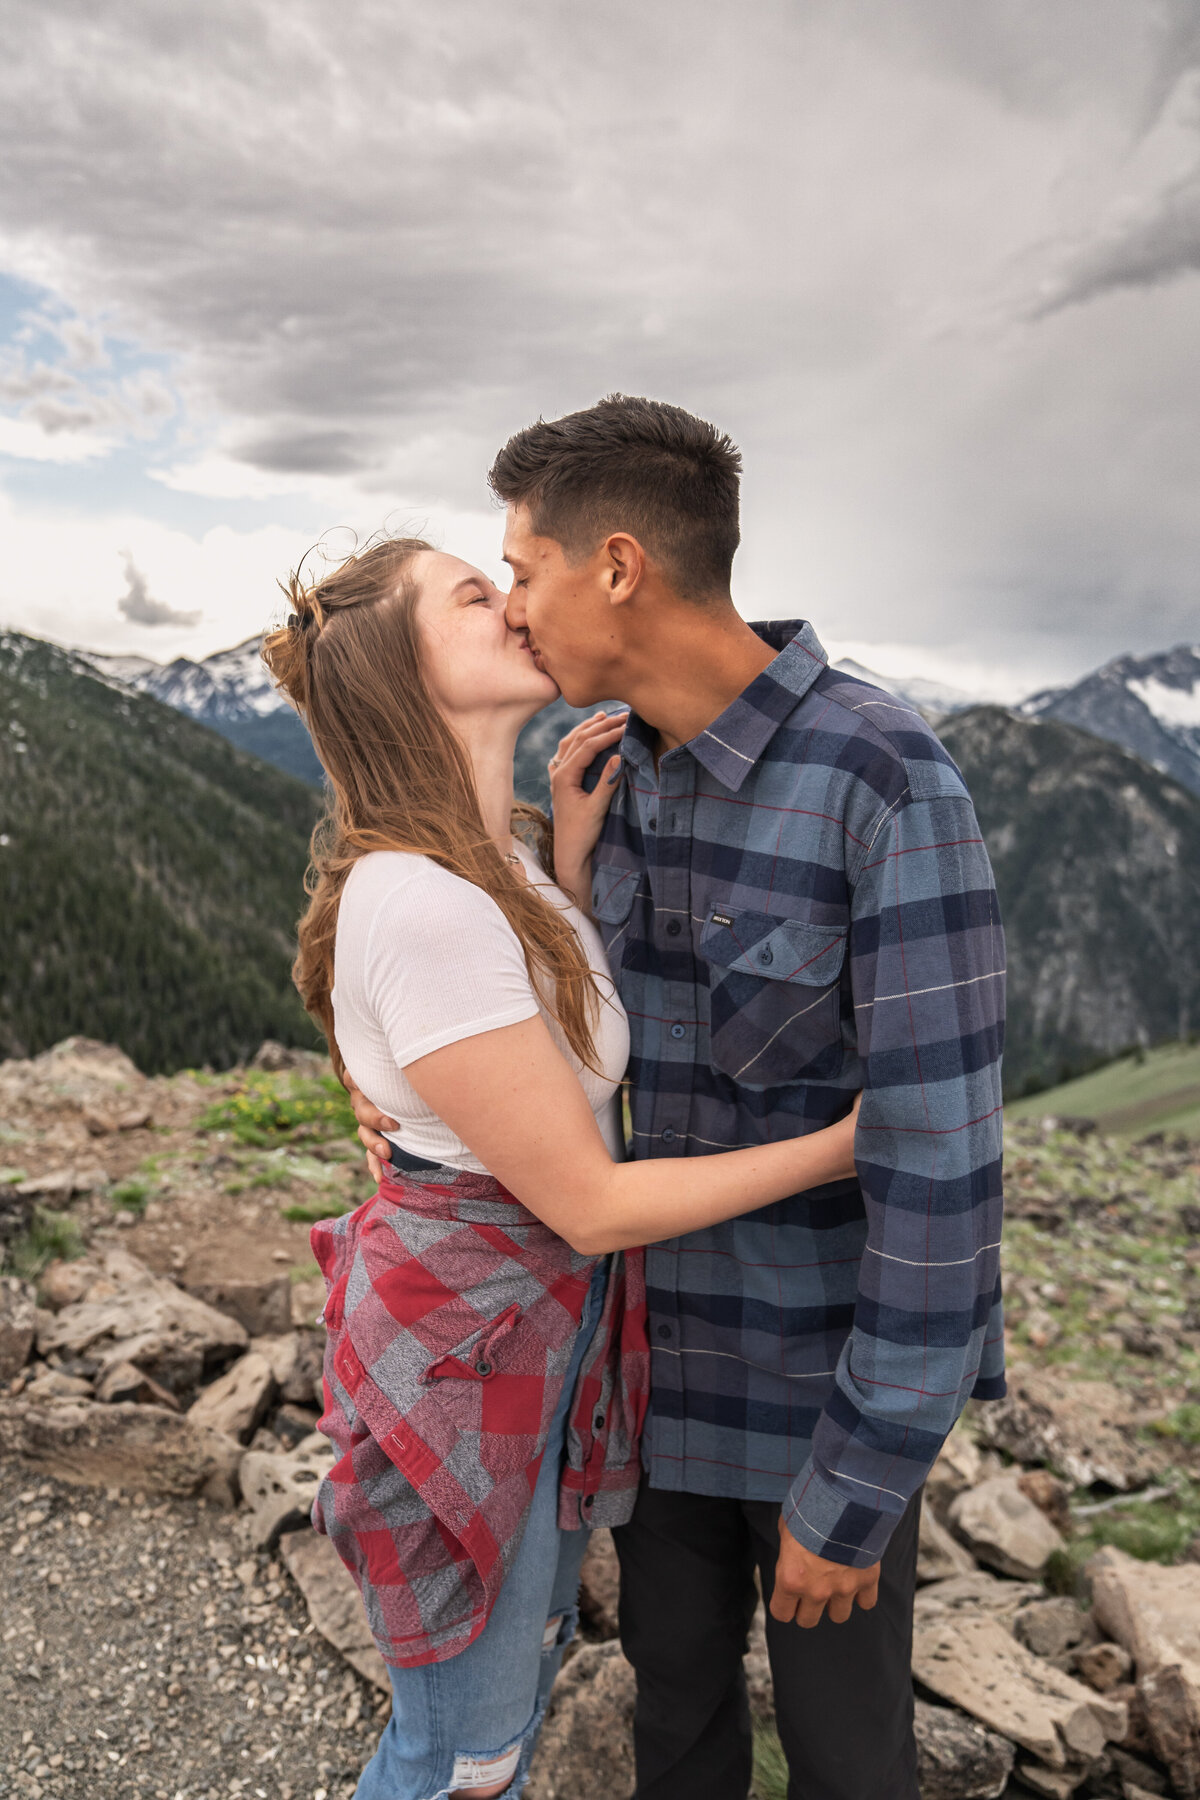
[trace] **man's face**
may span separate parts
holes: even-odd
[[[619,658],[617,622],[606,595],[607,560],[602,548],[573,566],[556,540],[535,535],[525,507],[509,506],[502,553],[512,572],[512,584],[505,613],[511,630],[526,630],[538,667],[550,675],[570,705],[583,707],[613,697],[614,662]]]

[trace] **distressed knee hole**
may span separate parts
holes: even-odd
[[[453,1791],[471,1793],[482,1788],[498,1794],[511,1783],[520,1759],[522,1745],[518,1744],[492,1757],[456,1756],[450,1783]]]
[[[557,1646],[560,1632],[562,1628],[564,1616],[560,1614],[548,1620],[544,1629],[542,1644],[543,1651],[551,1650]]]

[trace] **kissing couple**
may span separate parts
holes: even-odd
[[[924,719],[887,693],[832,669],[808,622],[745,623],[730,598],[742,459],[728,436],[676,406],[614,394],[589,409],[518,432],[498,454],[489,482],[505,508],[509,594],[456,556],[410,538],[376,542],[312,585],[291,578],[292,616],[263,646],[268,667],[305,719],[328,777],[329,810],[316,834],[295,979],[351,1094],[379,1191],[354,1213],[313,1228],[327,1287],[324,1430],[339,1456],[312,1509],[355,1577],[393,1688],[393,1709],[355,1800],[517,1796],[576,1615],[580,1567],[592,1527],[611,1526],[621,1571],[620,1642],[636,1673],[636,1800],[746,1800],[753,1750],[742,1659],[760,1587],[791,1800],[918,1800],[910,1650],[921,1484],[967,1399],[1004,1393],[999,1279],[1003,943],[990,865],[961,775]],[[513,753],[523,725],[560,694],[576,708],[621,699],[567,733],[550,765],[553,819],[514,801]]]

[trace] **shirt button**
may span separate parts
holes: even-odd
[[[484,1359],[479,1359],[475,1365],[477,1374],[486,1377],[492,1372],[492,1364],[488,1361]]]
[[[773,961],[773,953],[769,947],[764,947],[759,953],[759,960],[762,965],[770,965]]]
[[[660,1339],[664,1339],[669,1338],[672,1334],[672,1329],[670,1325],[666,1324],[660,1324],[657,1328],[657,1334]]]
[[[598,1433],[604,1430],[605,1424],[605,1415],[599,1411],[594,1417],[593,1422],[593,1430]]]
[[[657,829],[657,816],[651,816],[648,821],[648,829],[653,832]]]
[[[675,919],[670,919],[666,925],[666,931],[668,935],[674,936],[679,934],[681,930],[681,925],[679,921]]]
[[[662,1142],[670,1144],[676,1141],[677,1134],[673,1128],[667,1127],[660,1134]]]
[[[682,1039],[686,1034],[686,1029],[684,1025],[680,1023],[673,1023],[670,1028],[670,1036],[674,1039]]]
[[[590,1508],[594,1503],[595,1496],[590,1494],[583,1497],[583,1506],[586,1508]]]

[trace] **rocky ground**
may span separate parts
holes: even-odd
[[[74,1040],[30,1062],[0,1063],[0,1552],[7,1588],[0,1634],[0,1792],[44,1800],[116,1796],[338,1800],[350,1794],[386,1713],[386,1681],[342,1566],[304,1520],[328,1447],[317,1434],[322,1286],[306,1244],[310,1221],[356,1204],[369,1193],[344,1100],[318,1060],[265,1048],[252,1070],[147,1081],[117,1052]],[[1010,1132],[1010,1220],[1005,1248],[1013,1375],[1008,1402],[971,1411],[942,1456],[926,1493],[914,1665],[925,1800],[972,1800],[1023,1795],[1200,1796],[1200,1148],[1178,1139],[1123,1148],[1070,1121]],[[584,1631],[560,1682],[529,1792],[532,1800],[625,1800],[633,1785],[628,1733],[633,1681],[615,1641],[615,1566],[601,1533],[587,1567]],[[785,1793],[760,1633],[746,1663],[759,1733],[758,1800]]]

